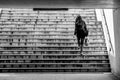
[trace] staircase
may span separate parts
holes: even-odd
[[[107,49],[106,46],[104,35],[101,23],[96,20],[96,16],[95,11],[94,9],[76,9],[60,10],[55,10],[49,11],[51,10],[34,11],[31,9],[2,9],[1,13],[0,22],[0,72],[109,72],[111,71],[110,66]],[[89,30],[89,41],[88,46],[84,46],[83,51],[84,56],[80,56],[80,50],[78,50],[77,45],[76,37],[74,35],[74,25],[75,19],[78,14],[82,14],[81,15],[83,19],[86,23]]]

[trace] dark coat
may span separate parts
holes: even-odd
[[[85,21],[82,20],[81,16],[78,16],[76,19],[75,24],[75,28],[74,35],[75,35],[80,38],[84,38],[88,36],[88,29],[87,29]]]

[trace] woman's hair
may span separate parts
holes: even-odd
[[[75,24],[77,24],[81,22],[82,20],[82,18],[79,14],[76,19]]]
[[[76,17],[80,20],[82,20],[82,17],[79,15]]]

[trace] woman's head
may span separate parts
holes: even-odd
[[[82,20],[82,18],[79,14],[76,19],[76,24],[79,24]]]
[[[78,20],[82,20],[82,18],[79,14],[77,17]]]

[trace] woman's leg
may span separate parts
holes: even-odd
[[[80,49],[81,47],[81,54],[83,52],[83,48],[84,40],[86,38],[81,38],[81,44]]]
[[[77,36],[78,47],[80,47],[80,38]]]

